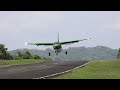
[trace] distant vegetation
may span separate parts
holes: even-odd
[[[17,55],[13,55],[13,59],[21,59],[19,60],[24,59],[41,59],[41,57],[37,55],[31,55],[30,52],[27,51],[22,53],[19,51],[17,51]]]
[[[4,44],[0,44],[0,60],[1,60],[5,59],[3,60],[9,59],[13,59],[12,55],[11,55],[6,51],[9,49],[5,48],[5,45]]]
[[[68,55],[64,55],[66,54],[64,52],[60,53],[57,57],[53,50],[48,48],[45,50],[29,49],[19,49],[10,51],[6,51],[9,49],[5,48],[5,45],[4,44],[0,44],[0,60],[14,60],[29,59],[45,59],[60,60],[107,60],[119,58],[118,59],[120,58],[120,48],[119,50],[117,49],[112,49],[108,47],[104,46],[88,47],[83,47],[85,46],[79,47],[71,47],[67,49],[64,49],[64,51],[68,51]],[[50,58],[49,56],[49,51],[51,54]]]
[[[119,48],[117,56],[117,59],[120,59],[120,48]]]
[[[51,54],[50,58],[52,58],[54,60],[106,60],[115,59],[117,58],[118,50],[116,49],[112,49],[108,47],[104,46],[89,47],[85,47],[83,46],[81,47],[71,47],[67,49],[64,49],[64,51],[68,51],[68,55],[64,55],[66,54],[64,52],[60,53],[57,57],[55,54],[53,50],[48,48],[45,50],[29,49],[19,49],[11,51],[8,51],[12,54],[17,55],[17,51],[24,52],[28,51],[29,52],[33,55],[37,55],[41,57],[45,57],[49,58],[49,52],[51,52]]]
[[[32,55],[29,51],[21,52],[18,50],[16,50],[16,54],[9,53],[7,50],[9,49],[5,48],[5,45],[4,44],[0,44],[0,60],[19,60],[32,59],[42,59],[47,60],[51,58],[49,58],[41,57],[37,55]]]

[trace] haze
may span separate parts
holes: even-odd
[[[56,42],[57,40],[57,34],[59,31],[60,37],[60,41],[66,41],[82,39],[87,38],[92,38],[91,40],[80,42],[76,44],[72,44],[68,46],[67,46],[63,48],[74,47],[78,47],[82,46],[91,47],[99,45],[107,46],[114,49],[120,48],[120,41],[119,43],[120,37],[120,11],[0,11],[0,43],[5,44],[8,49],[8,50],[12,50],[24,48],[35,49],[45,49],[49,47],[39,46],[40,47],[35,46],[31,46],[29,45],[25,46],[24,43],[27,42]]]

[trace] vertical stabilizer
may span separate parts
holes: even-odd
[[[58,43],[59,41],[59,32],[58,34]]]

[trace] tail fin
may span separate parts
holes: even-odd
[[[58,43],[59,41],[59,32],[58,34]]]

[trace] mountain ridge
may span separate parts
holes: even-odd
[[[57,57],[55,54],[53,50],[54,49],[46,48],[45,50],[31,49],[24,48],[22,49],[18,49],[10,51],[8,52],[11,54],[17,54],[17,51],[23,52],[28,51],[33,55],[38,55],[42,57],[50,57],[54,60],[105,60],[116,59],[117,53],[117,49],[113,49],[109,47],[105,46],[102,46],[98,45],[100,46],[91,47],[87,47],[83,46],[79,47],[70,47],[67,49],[63,49],[64,51],[68,51],[68,55],[64,55],[66,54],[63,52],[59,53],[59,54]],[[49,51],[51,54],[51,56],[49,56]]]

